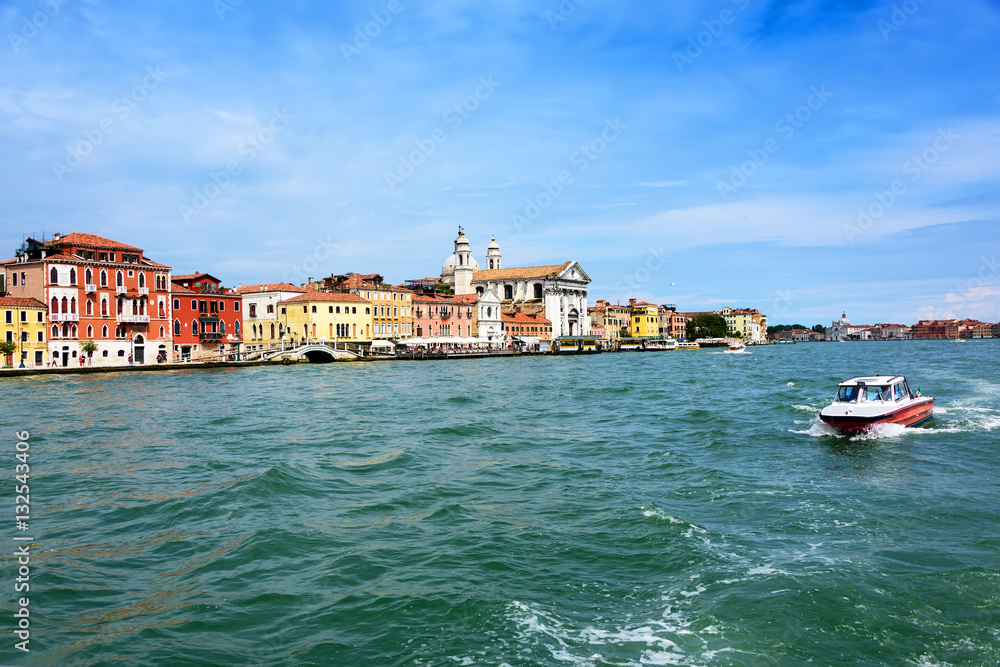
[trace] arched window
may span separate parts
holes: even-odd
[[[58,272],[56,268],[52,267],[50,271],[50,285],[58,285]]]
[[[336,309],[336,313],[339,314],[340,314],[340,306],[337,306]]]
[[[491,319],[492,317],[492,308],[488,306],[486,316],[487,314],[487,319]]]
[[[145,273],[141,271],[138,275],[138,286],[141,287],[145,287]]]
[[[303,336],[307,338],[308,338],[308,324],[303,324]]]
[[[124,283],[123,280],[124,279],[122,271],[118,270],[116,274],[116,286],[123,286]]]
[[[109,326],[105,325],[102,328],[102,338],[107,338],[108,336],[108,327]]]
[[[165,317],[165,305],[164,301],[160,300],[159,303],[159,317],[161,318]]]
[[[365,310],[365,314],[371,314],[370,311],[370,307],[366,307]]]
[[[69,281],[71,286],[76,286],[77,282],[76,281],[77,274],[75,268],[71,268],[69,274]]]
[[[219,333],[221,334],[225,334],[225,323],[222,319],[219,322]]]
[[[50,312],[54,314],[59,312],[58,304],[58,300],[54,295],[52,298],[51,308],[50,306]]]
[[[138,300],[139,306],[139,314],[145,315],[146,298],[142,298]]]
[[[357,308],[355,307],[353,307],[351,308],[352,314],[356,314],[357,312]]]
[[[334,327],[333,323],[329,323],[329,335],[331,338],[334,337]],[[339,329],[339,324],[338,327]]]
[[[234,332],[236,335],[240,335],[240,331],[241,329],[239,320],[236,320],[234,324]]]
[[[85,283],[88,284],[92,284],[93,282],[93,276],[91,268],[87,268],[85,272]]]
[[[76,299],[74,296],[70,301],[70,312],[72,313],[76,313]]]
[[[68,313],[68,299],[64,296],[61,301],[61,312],[64,313]]]
[[[165,337],[165,330],[162,324],[159,328],[159,338],[161,338],[161,339]]]
[[[174,322],[173,327],[173,331],[175,336],[179,336],[181,332],[181,325],[178,319],[175,319]]]
[[[107,317],[108,313],[108,302],[106,298],[102,298],[101,305],[102,316]]]
[[[270,338],[273,339],[275,338],[275,327],[274,323],[270,323]]]
[[[93,313],[93,304],[92,300],[88,298],[87,302],[86,303],[86,312],[87,316],[91,316]]]
[[[175,310],[179,310],[180,308],[180,304],[179,299],[175,298],[173,301],[173,309]]]
[[[93,329],[92,325],[88,325],[87,330],[87,338],[92,340],[93,336]]]
[[[194,335],[198,335],[199,331],[198,326],[198,321],[196,320],[192,320],[191,328],[193,336]]]
[[[77,325],[73,325],[71,330],[72,338],[76,339],[78,336],[78,329]]]
[[[106,271],[102,269],[100,275],[100,284],[103,288],[107,286],[107,273]]]
[[[52,328],[51,333],[51,337],[54,338],[58,338],[59,336],[59,330],[58,325],[53,325]]]

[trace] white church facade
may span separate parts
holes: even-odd
[[[499,302],[502,312],[538,313],[552,322],[552,337],[585,335],[591,332],[587,312],[588,287],[591,279],[576,261],[568,261],[558,265],[504,268],[499,245],[494,237],[487,249],[486,268],[482,268],[472,255],[469,242],[461,228],[454,244],[454,252],[442,266],[441,281],[452,286],[456,295],[478,293],[480,297],[479,325],[480,337],[493,326],[499,327],[500,313],[495,311],[495,305]]]

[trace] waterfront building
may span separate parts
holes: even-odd
[[[309,290],[278,303],[278,314],[292,345],[314,342],[331,342],[356,351],[370,346],[372,339],[372,313],[373,303],[355,294],[344,292],[328,292],[317,290]]]
[[[242,285],[235,288],[235,292],[241,296],[245,350],[251,351],[280,344],[285,330],[285,323],[279,316],[278,304],[306,292],[303,288],[286,282],[277,283]]]
[[[664,304],[658,307],[659,327],[660,338],[667,338],[682,339],[686,338],[687,328],[687,323],[690,318],[686,315],[682,313],[678,313],[674,304]]]
[[[158,356],[166,355],[171,344],[170,267],[147,259],[142,249],[92,234],[74,232],[65,236],[56,234],[48,241],[29,238],[17,252],[16,257],[3,263],[4,281],[9,295],[42,301],[48,306],[47,363],[63,366],[79,363],[79,343],[88,339],[98,346],[90,361],[93,365],[153,364]]]
[[[973,327],[972,336],[970,337],[979,339],[992,337],[992,325],[989,323],[980,322]]]
[[[243,340],[243,312],[241,295],[233,290],[223,288],[219,279],[206,273],[172,276],[172,307],[173,359],[178,360],[207,359],[224,360],[240,353]]]
[[[1000,338],[1000,323],[996,323],[991,325],[991,333],[993,338]]]
[[[635,299],[629,299],[631,323],[629,330],[633,338],[639,338],[654,339],[659,337],[659,310],[657,305],[646,302],[639,302]]]
[[[891,323],[877,323],[872,328],[872,334],[874,338],[881,340],[900,340],[907,339],[910,335],[910,328],[903,324]]]
[[[577,336],[589,331],[587,297],[590,278],[577,262],[569,261],[556,265],[504,268],[499,244],[493,239],[487,250],[487,267],[481,270],[479,263],[472,257],[469,242],[461,228],[454,242],[454,252],[442,265],[441,281],[453,287],[455,295],[476,294],[481,296],[492,290],[501,300],[502,313],[523,313],[541,315],[551,321],[554,337],[569,335]]]
[[[959,327],[957,318],[947,320],[921,320],[914,324],[912,328],[913,339],[917,340],[940,339],[952,339],[959,338]]]
[[[490,290],[478,296],[476,303],[477,318],[476,325],[479,341],[487,344],[491,347],[505,347],[507,343],[507,338],[502,321],[502,301],[494,291]]]
[[[836,341],[846,340],[848,335],[847,331],[852,322],[847,318],[845,310],[840,319],[832,321],[831,326],[825,328],[825,337],[827,341]]]
[[[958,329],[958,334],[960,338],[973,338],[976,328],[985,324],[977,319],[968,318],[957,321]]]
[[[45,353],[47,348],[46,333],[47,329],[46,318],[46,304],[34,298],[24,297],[0,296],[0,339],[17,344],[17,350],[3,360],[4,364],[16,367],[41,367],[45,365]]]
[[[518,342],[530,346],[538,345],[543,341],[551,341],[553,337],[553,326],[551,321],[538,314],[529,314],[521,312],[504,312],[501,317],[504,330],[512,342]]]
[[[320,289],[353,294],[371,303],[371,332],[370,336],[372,340],[390,340],[410,337],[414,336],[413,321],[413,290],[401,285],[394,286],[384,282],[384,278],[378,274],[366,274],[350,273],[323,279]]]
[[[477,295],[422,294],[422,293],[412,295],[414,337],[430,340],[443,337],[458,338],[478,338],[477,318],[478,320]]]
[[[748,342],[763,342],[766,336],[767,326],[767,317],[754,308],[746,308],[734,309],[726,306],[718,313],[725,319],[730,335],[738,335]]]

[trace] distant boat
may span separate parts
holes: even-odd
[[[676,346],[676,350],[693,350],[700,349],[700,345],[696,342],[682,341],[684,342],[678,342]]]
[[[952,342],[957,342],[961,343],[962,342],[966,342],[965,339],[961,338],[957,338],[952,340],[954,341]]]
[[[655,339],[646,341],[644,349],[646,351],[665,351],[677,349],[678,342],[674,339]]]
[[[852,378],[841,382],[834,402],[821,410],[820,417],[822,421],[841,433],[853,433],[868,430],[879,424],[900,424],[904,426],[914,426],[932,417],[934,398],[912,393],[903,376],[870,376]]]
[[[732,343],[728,348],[724,350],[724,353],[738,354],[739,353],[746,353],[746,346],[741,343]]]

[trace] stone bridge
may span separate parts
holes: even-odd
[[[306,358],[310,363],[326,363],[336,361],[356,360],[360,358],[356,353],[343,349],[336,349],[329,345],[320,343],[311,343],[298,347],[276,352],[266,357],[267,361],[281,358],[298,359]]]

